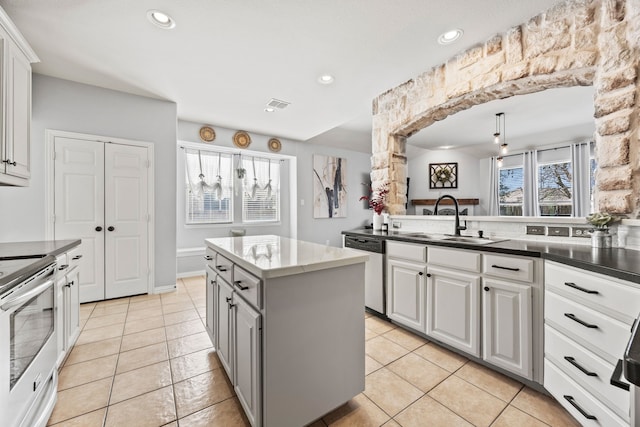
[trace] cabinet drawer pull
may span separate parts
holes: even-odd
[[[60,265],[58,269],[59,270],[64,270],[68,268],[70,266],[67,264],[62,264],[64,265]]]
[[[209,261],[214,259],[213,258],[213,257],[209,255],[206,255],[204,258],[204,259]]]
[[[564,313],[564,316],[588,328],[597,329],[598,325],[588,323],[576,317],[574,314],[570,313]]]
[[[596,416],[589,414],[576,403],[574,398],[572,397],[574,396],[567,395],[562,396],[577,410],[586,418],[590,420],[597,420]]]
[[[520,271],[520,268],[505,267],[503,266],[495,265],[495,264],[490,267],[500,269],[511,271],[515,271],[514,272]]]
[[[570,282],[564,282],[564,285],[575,289],[588,294],[599,294],[599,292],[594,290],[590,290],[579,286],[574,283]]]
[[[235,281],[234,280],[234,285],[235,285],[241,290],[246,290],[250,288],[247,286],[243,286],[241,283],[243,282],[239,280]]]
[[[577,362],[576,362],[574,357],[566,356],[564,356],[564,359],[586,375],[589,376],[598,376],[596,372],[593,372],[588,370],[582,366]]]
[[[226,297],[226,302],[229,303],[230,303],[230,302],[232,299],[232,297]]]
[[[72,260],[77,260],[81,259],[83,255],[78,255],[74,257],[73,256]]]
[[[5,159],[7,160],[3,160],[3,163],[5,163],[12,166],[16,166],[17,165],[16,161],[13,161],[13,162],[9,159]]]
[[[218,271],[225,272],[227,271],[227,268],[221,265],[217,265],[216,268]]]

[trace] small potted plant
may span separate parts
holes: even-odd
[[[365,200],[368,201],[369,207],[374,210],[373,221],[373,230],[382,230],[383,218],[382,214],[386,207],[386,197],[389,191],[386,184],[376,189],[378,190],[373,190],[369,187],[372,191],[370,196],[364,196],[360,197],[359,201]]]
[[[592,247],[601,248],[607,248],[611,247],[611,236],[609,233],[609,225],[617,220],[617,218],[612,216],[608,213],[604,213],[596,212],[586,217],[586,219],[590,224],[594,226],[594,230],[591,233]]]

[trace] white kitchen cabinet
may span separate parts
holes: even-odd
[[[260,383],[261,377],[261,315],[235,293],[232,304],[234,312],[233,317],[235,349],[233,353],[235,373],[234,389],[252,425],[258,425],[261,415]]]
[[[234,383],[233,348],[234,348],[233,335],[232,303],[233,297],[233,291],[232,287],[219,277],[216,282],[217,294],[217,319],[215,328],[216,332],[216,347],[217,353],[223,367],[227,373],[232,384]]]
[[[205,328],[214,346],[216,342],[215,335],[215,315],[217,306],[216,289],[216,274],[211,267],[207,263],[206,268],[206,287],[205,289],[206,301],[212,301],[212,304],[206,303],[206,308]]]
[[[0,185],[28,186],[31,173],[30,132],[31,124],[31,63],[40,61],[2,9],[0,9],[0,75],[2,79],[0,94],[0,115],[3,125],[0,144],[0,181]]]
[[[481,328],[480,313],[480,275],[460,272],[448,269],[433,267],[429,266],[427,270],[427,304],[426,311],[427,323],[426,334],[440,341],[478,357],[480,356],[480,332]]]
[[[527,378],[532,378],[532,291],[531,286],[485,278],[483,285],[483,360]]]
[[[426,265],[422,263],[391,258],[387,259],[387,272],[388,276],[387,285],[387,314],[390,319],[423,333],[426,331],[425,301],[426,293]]]
[[[57,367],[61,365],[68,353],[75,343],[80,333],[80,323],[79,310],[80,306],[79,295],[79,278],[80,270],[78,263],[82,256],[79,252],[79,247],[71,249],[68,253],[57,256],[56,261],[58,268],[56,275],[56,290],[55,288],[56,302],[55,306],[56,314],[57,359]]]

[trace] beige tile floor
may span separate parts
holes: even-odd
[[[48,425],[63,426],[213,426],[248,426],[248,422],[213,349],[203,323],[205,312],[205,277],[179,279],[176,292],[157,295],[146,295],[81,305],[82,333],[59,373],[58,401]],[[554,400],[519,383],[375,317],[365,314],[366,338],[366,390],[347,403],[313,423],[312,427],[333,426],[497,426],[579,426]]]

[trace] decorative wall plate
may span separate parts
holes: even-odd
[[[213,128],[209,126],[204,126],[199,130],[199,135],[202,141],[205,142],[210,142],[214,141],[216,136],[215,132]]]
[[[236,146],[240,148],[247,148],[251,143],[251,139],[249,135],[246,131],[238,131],[234,134],[233,139],[233,141]]]
[[[268,148],[273,152],[279,152],[281,149],[281,142],[279,139],[275,138],[271,138],[268,142]]]

